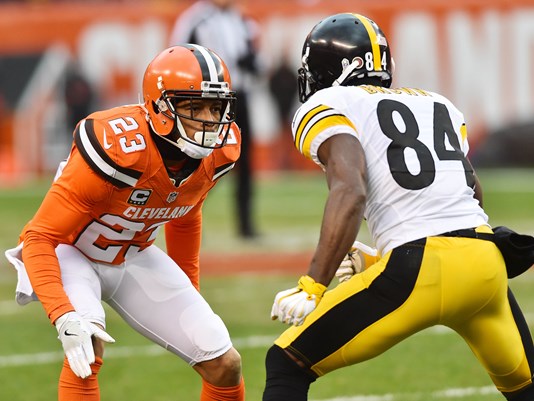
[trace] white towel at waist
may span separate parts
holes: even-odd
[[[25,266],[22,260],[22,251],[23,243],[20,243],[17,247],[5,251],[5,255],[9,262],[13,265],[17,272],[17,277],[18,279],[16,289],[16,302],[20,305],[25,305],[33,301],[38,301],[38,299],[34,292],[27,274]]]

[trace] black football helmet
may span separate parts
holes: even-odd
[[[307,36],[302,51],[302,67],[298,71],[299,100],[304,103],[312,94],[321,89],[333,86],[344,85],[357,85],[372,82],[384,87],[390,87],[392,79],[392,60],[388,43],[384,34],[375,22],[365,16],[349,13],[341,13],[326,18],[318,23]]]

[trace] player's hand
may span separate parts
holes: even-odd
[[[363,271],[363,264],[362,257],[359,251],[355,248],[351,248],[342,261],[335,274],[338,279],[340,283],[347,281],[355,274]]]
[[[282,322],[291,325],[299,326],[303,323],[306,316],[314,310],[320,301],[326,289],[325,285],[315,282],[310,276],[303,276],[299,279],[297,287],[279,292],[275,298],[271,313],[272,320],[278,319]]]
[[[362,272],[367,267],[376,262],[378,258],[378,254],[377,249],[373,248],[358,241],[355,241],[353,245],[341,263],[335,274],[340,283],[347,281],[355,274]]]
[[[61,342],[66,356],[72,371],[79,377],[83,379],[92,374],[90,364],[95,363],[95,356],[91,337],[94,336],[108,343],[114,343],[115,341],[110,335],[96,325],[83,319],[77,312],[68,312],[57,319],[54,323],[59,334],[58,338]]]

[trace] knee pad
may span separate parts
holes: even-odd
[[[267,352],[265,363],[266,367],[266,384],[263,396],[263,401],[277,400],[298,401],[306,401],[310,384],[317,379],[311,372],[305,370],[289,357],[283,349],[274,344]]]
[[[200,325],[192,323],[189,327],[192,327],[192,334],[193,341],[196,345],[201,353],[208,355],[219,352],[224,349],[228,349],[231,345],[230,337],[228,331],[221,318],[217,315],[214,314],[202,320],[202,324]]]

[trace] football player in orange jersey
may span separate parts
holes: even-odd
[[[60,167],[55,179],[40,208],[22,232],[18,248],[6,251],[6,256],[18,271],[17,300],[21,305],[38,299],[57,330],[66,356],[59,380],[59,400],[100,400],[97,376],[103,362],[104,343],[115,341],[105,330],[105,313],[101,301],[107,302],[136,331],[178,356],[192,366],[202,377],[201,400],[245,400],[240,354],[233,348],[227,328],[199,293],[199,255],[201,239],[202,205],[209,191],[225,173],[231,170],[240,154],[240,132],[234,121],[235,97],[226,65],[213,51],[198,45],[185,44],[163,50],[147,67],[143,80],[144,104],[128,105],[94,113],[79,122],[74,133],[74,141],[69,157]],[[164,224],[167,254],[154,244],[158,231]]]

